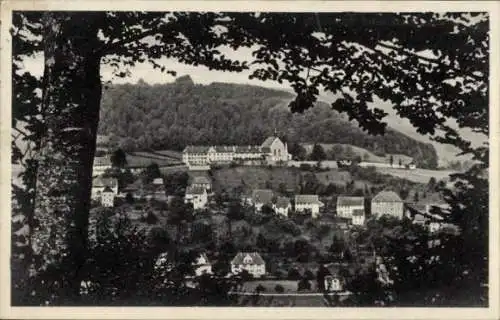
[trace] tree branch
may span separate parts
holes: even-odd
[[[140,34],[123,39],[116,42],[106,44],[99,48],[96,53],[100,54],[103,56],[107,54],[112,54],[115,50],[124,45],[138,41],[148,36],[153,35],[157,33],[159,33],[158,30],[151,29]]]
[[[378,42],[377,45],[378,45],[385,48],[398,51],[400,53],[415,57],[421,60],[429,62],[445,68],[447,68],[458,72],[462,71],[452,66],[448,66],[441,62],[435,59],[430,58],[419,55],[409,50],[402,47],[395,46]],[[484,79],[471,73],[472,74],[464,75],[465,76],[469,76],[479,81],[484,81]]]

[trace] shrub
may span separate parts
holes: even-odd
[[[275,292],[279,293],[283,293],[284,291],[284,287],[282,285],[278,284],[275,286]]]
[[[300,163],[299,169],[305,171],[312,171],[312,169],[313,169],[311,165],[306,163],[302,163],[301,165]]]
[[[311,290],[311,282],[308,280],[304,278],[300,280],[299,279],[298,286],[298,291]]]
[[[280,223],[280,227],[282,231],[292,235],[293,236],[298,236],[301,234],[301,230],[300,229],[293,221],[289,220],[285,220]]]
[[[315,278],[314,273],[310,270],[306,270],[304,273],[304,278],[308,280],[314,280]]]
[[[296,268],[293,268],[289,270],[287,278],[290,280],[298,280],[302,277],[301,276],[299,272]]]
[[[256,287],[256,292],[258,293],[267,291],[265,290],[267,289],[263,286],[261,285],[263,284],[260,284]]]
[[[158,222],[158,218],[153,212],[149,211],[146,216],[145,218],[145,222],[148,224],[152,225],[157,223]]]

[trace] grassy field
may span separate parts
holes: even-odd
[[[391,175],[399,178],[403,178],[417,183],[428,183],[429,179],[432,177],[436,178],[436,180],[448,180],[450,174],[455,173],[455,172],[448,170],[433,170],[421,169],[409,170],[390,168],[376,168],[376,170],[382,173]]]
[[[182,163],[180,156],[176,156],[175,152],[165,150],[163,151],[145,151],[133,152],[127,153],[127,161],[129,165],[133,167],[142,166],[146,166],[152,163],[157,163],[160,167],[164,166],[177,165]]]
[[[385,163],[389,162],[391,154],[387,154],[384,156],[379,156],[368,150],[361,147],[356,146],[348,144],[338,144],[345,148],[350,146],[352,149],[355,155],[359,155],[364,161],[373,162]],[[406,155],[398,154],[392,154],[394,163],[398,163],[400,159],[404,163],[408,163],[412,161],[412,157]],[[332,147],[336,144],[330,143],[321,143],[321,145],[327,154],[331,151]],[[305,143],[301,145],[306,149],[309,154],[311,152],[314,145],[313,143]]]

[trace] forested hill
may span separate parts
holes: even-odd
[[[102,107],[99,133],[109,135],[125,150],[164,149],[182,150],[187,144],[259,144],[276,130],[280,136],[285,136],[289,143],[298,142],[313,142],[350,144],[364,148],[378,154],[390,153],[405,154],[412,157],[423,167],[435,167],[438,159],[433,145],[419,142],[399,132],[390,129],[384,136],[371,136],[359,129],[356,122],[349,122],[346,117],[333,110],[325,103],[318,103],[316,107],[306,111],[302,114],[291,114],[286,105],[293,97],[292,93],[255,86],[224,83],[212,83],[208,85],[194,84],[188,75],[177,79],[175,83],[156,85],[149,85],[142,81],[135,84],[115,85],[103,91]]]

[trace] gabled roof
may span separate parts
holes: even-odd
[[[184,150],[183,149],[183,153],[204,153],[208,152],[208,151],[210,147],[208,146],[186,146]]]
[[[317,204],[321,205],[322,204],[319,200],[318,195],[295,195],[295,204]]]
[[[355,216],[364,216],[365,214],[364,210],[360,209],[354,209],[352,215]]]
[[[262,265],[266,263],[258,252],[239,252],[233,259],[230,264],[238,265],[253,264]],[[244,259],[248,256],[252,259],[251,263],[245,263]]]
[[[273,191],[269,189],[254,189],[252,193],[252,200],[254,204],[257,203],[270,204],[274,195]]]
[[[343,196],[339,196],[337,200],[337,206],[364,206],[364,199],[363,197]]]
[[[401,198],[393,191],[380,191],[374,198],[373,196],[372,202],[403,202]]]
[[[109,157],[107,156],[101,156],[99,157],[94,157],[93,166],[111,166],[111,162]]]
[[[200,195],[205,193],[206,192],[205,188],[201,187],[193,186],[188,186],[186,189],[186,194],[196,194]]]
[[[247,145],[249,146],[238,146],[235,148],[235,152],[238,153],[258,153],[262,152],[261,147],[259,146]]]
[[[92,182],[92,187],[108,187],[113,188],[117,186],[118,184],[118,182],[116,178],[104,178],[101,176],[97,176],[99,177],[95,177]]]
[[[291,205],[290,200],[288,197],[281,197],[281,196],[277,198],[275,205],[278,208],[287,208]]]
[[[153,185],[163,185],[163,178],[156,178],[152,181]]]
[[[211,182],[208,177],[204,176],[194,176],[191,183],[194,184],[210,184]]]
[[[261,146],[264,147],[265,147],[269,148],[276,139],[280,139],[279,138],[275,136],[271,136],[269,137],[263,142]]]
[[[109,193],[113,193],[113,190],[108,186],[107,186],[103,189],[102,193],[108,192]]]
[[[99,145],[108,144],[110,141],[110,136],[106,135],[97,135],[96,138],[96,144]]]
[[[411,217],[414,218],[419,215],[423,217],[432,221],[434,221],[441,222],[444,218],[438,215],[432,214],[426,212],[426,208],[420,205],[410,204],[406,207],[408,207]]]
[[[236,146],[232,146],[218,145],[219,146],[214,146],[215,152],[221,153],[234,152],[235,152]]]

